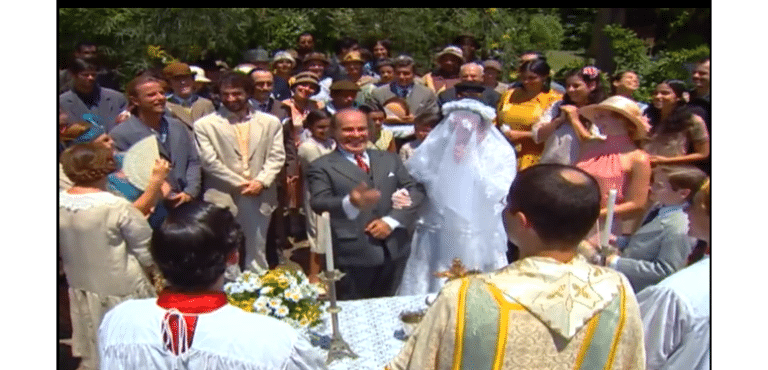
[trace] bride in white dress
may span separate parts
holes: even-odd
[[[444,104],[442,109],[444,118],[431,132],[405,164],[412,176],[426,187],[428,202],[422,209],[422,215],[417,223],[412,242],[412,247],[399,290],[399,295],[409,295],[433,293],[439,291],[446,279],[434,277],[433,273],[450,269],[452,260],[459,257],[468,270],[492,271],[507,264],[506,251],[507,245],[501,217],[502,206],[501,201],[507,193],[516,173],[516,158],[513,148],[494,126],[495,110],[471,98]]]

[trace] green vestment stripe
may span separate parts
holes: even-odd
[[[463,346],[461,368],[468,370],[492,370],[499,332],[500,307],[482,280],[476,279],[470,279],[466,294]]]
[[[622,314],[622,296],[623,292],[620,292],[608,306],[600,314],[597,326],[593,335],[580,369],[587,370],[601,369],[606,367],[609,356],[613,347],[613,342],[616,330]]]

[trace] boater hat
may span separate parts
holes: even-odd
[[[579,113],[594,123],[594,117],[598,110],[602,109],[618,113],[626,118],[636,126],[637,138],[642,137],[646,137],[647,131],[646,124],[643,119],[640,109],[636,102],[622,96],[617,95],[608,98],[597,104],[585,106],[579,109]]]

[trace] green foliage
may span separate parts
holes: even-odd
[[[595,17],[597,13],[597,8],[558,8],[563,29],[564,36],[563,45],[564,50],[571,50],[588,49],[591,40],[593,25],[595,21]]]
[[[195,63],[202,57],[213,55],[232,66],[239,63],[243,51],[260,46],[271,51],[293,48],[300,33],[307,31],[316,35],[316,49],[326,52],[332,52],[335,41],[343,36],[355,37],[366,47],[376,40],[386,38],[393,42],[394,55],[406,52],[414,58],[422,71],[433,68],[435,54],[460,34],[473,34],[481,44],[480,55],[491,56],[504,61],[512,61],[517,53],[529,49],[551,50],[559,48],[564,38],[557,9],[453,8],[58,8],[60,66],[70,56],[77,42],[86,39],[96,43],[107,64],[116,68],[124,83],[139,70],[161,67],[165,62],[175,59]]]
[[[689,80],[690,71],[685,67],[693,62],[710,54],[710,48],[706,45],[701,45],[691,48],[684,48],[662,51],[651,57],[647,45],[637,37],[634,32],[616,25],[607,25],[604,30],[611,42],[611,48],[614,53],[613,60],[616,64],[616,70],[634,70],[640,77],[640,87],[635,93],[635,98],[642,101],[650,101],[651,94],[659,82],[669,79],[676,79],[684,81]]]

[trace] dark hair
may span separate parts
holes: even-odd
[[[610,78],[610,82],[611,94],[614,95],[616,94],[616,87],[612,83],[617,82],[621,80],[625,74],[629,73],[633,73],[639,77],[639,76],[635,71],[631,70],[619,70],[614,73]]]
[[[395,69],[403,67],[411,67],[413,71],[414,67],[415,69],[415,64],[414,59],[409,56],[405,55],[401,55],[397,57],[392,61],[393,67]]]
[[[355,45],[359,45],[359,42],[354,38],[348,36],[344,36],[337,40],[334,47],[336,54],[342,53],[343,49],[348,49]]]
[[[545,78],[543,89],[542,87],[543,92],[549,92],[551,83],[551,74],[550,76],[551,69],[545,60],[539,59],[524,62],[520,67],[519,74],[521,75],[525,72],[531,72]]]
[[[600,212],[601,195],[598,183],[590,174],[576,167],[558,164],[538,164],[518,172],[510,188],[507,199],[509,210],[513,213],[522,212],[530,222],[535,231],[544,242],[556,242],[575,244],[582,240],[595,224]],[[576,175],[571,177],[569,172]]]
[[[225,271],[229,254],[236,250],[240,251],[244,249],[245,238],[240,226],[228,209],[219,207],[213,204],[197,200],[193,200],[170,210],[162,225],[153,231],[151,245],[151,254],[164,276],[173,287],[185,291],[197,291],[205,289],[215,282]]]
[[[695,194],[701,187],[707,178],[707,175],[700,169],[694,166],[676,165],[662,165],[657,167],[667,175],[670,186],[672,190],[688,189],[690,192],[686,200],[690,202]]]
[[[97,44],[89,40],[82,40],[78,42],[75,47],[75,51],[80,52],[84,46],[97,46]]]
[[[86,70],[91,71],[99,71],[99,66],[90,60],[79,58],[73,58],[69,65],[69,69],[72,74],[76,75],[81,72]]]
[[[309,112],[305,118],[303,123],[305,128],[310,128],[317,122],[324,119],[332,119],[332,115],[327,111],[323,109],[321,110],[314,109]]]
[[[567,83],[567,79],[577,76],[583,81],[588,84],[591,83],[595,83],[595,89],[588,94],[587,100],[587,104],[596,104],[604,100],[605,96],[601,82],[600,71],[596,74],[585,71],[587,67],[569,70],[564,76],[564,82]],[[564,94],[563,99],[563,104],[570,104],[575,105],[575,104],[568,94]]]
[[[372,52],[374,48],[377,44],[381,44],[387,51],[387,55],[389,56],[391,51],[391,46],[392,44],[390,40],[386,39],[381,39],[383,40],[378,40],[373,43],[373,45],[371,45],[370,49]]]
[[[424,112],[414,117],[414,126],[426,125],[433,128],[438,124],[441,118],[438,114],[433,113],[429,112]]]
[[[661,119],[661,110],[652,105],[649,106],[646,111],[646,115],[649,117],[649,121],[652,126],[651,133],[675,133],[683,131],[693,124],[692,117],[693,114],[682,97],[687,90],[684,83],[679,80],[666,80],[656,85],[666,84],[672,89],[674,93],[679,99],[671,114],[663,121]]]
[[[315,40],[315,36],[310,32],[306,32],[306,31],[298,35],[296,39],[297,43],[303,36],[308,36],[312,37],[313,41]]]
[[[116,170],[117,166],[111,150],[98,143],[89,142],[71,146],[62,152],[61,157],[61,162],[64,173],[71,181],[77,185],[89,184],[102,179],[112,172]]]
[[[545,55],[540,51],[536,50],[527,50],[519,54],[519,57],[522,57],[524,55],[535,55],[536,59],[546,61],[547,59]]]
[[[383,58],[385,59],[380,59],[375,61],[374,64],[374,70],[378,72],[380,68],[380,67],[387,66],[394,68],[394,65],[392,59],[388,58]]]
[[[220,92],[222,86],[230,86],[238,88],[243,88],[248,96],[252,95],[255,89],[254,81],[249,76],[239,72],[231,71],[222,75],[219,80],[217,86]]]
[[[475,48],[480,48],[480,46],[477,40],[474,36],[468,35],[459,35],[453,40],[453,44],[458,46],[459,45],[463,44],[465,40],[470,40]]]

